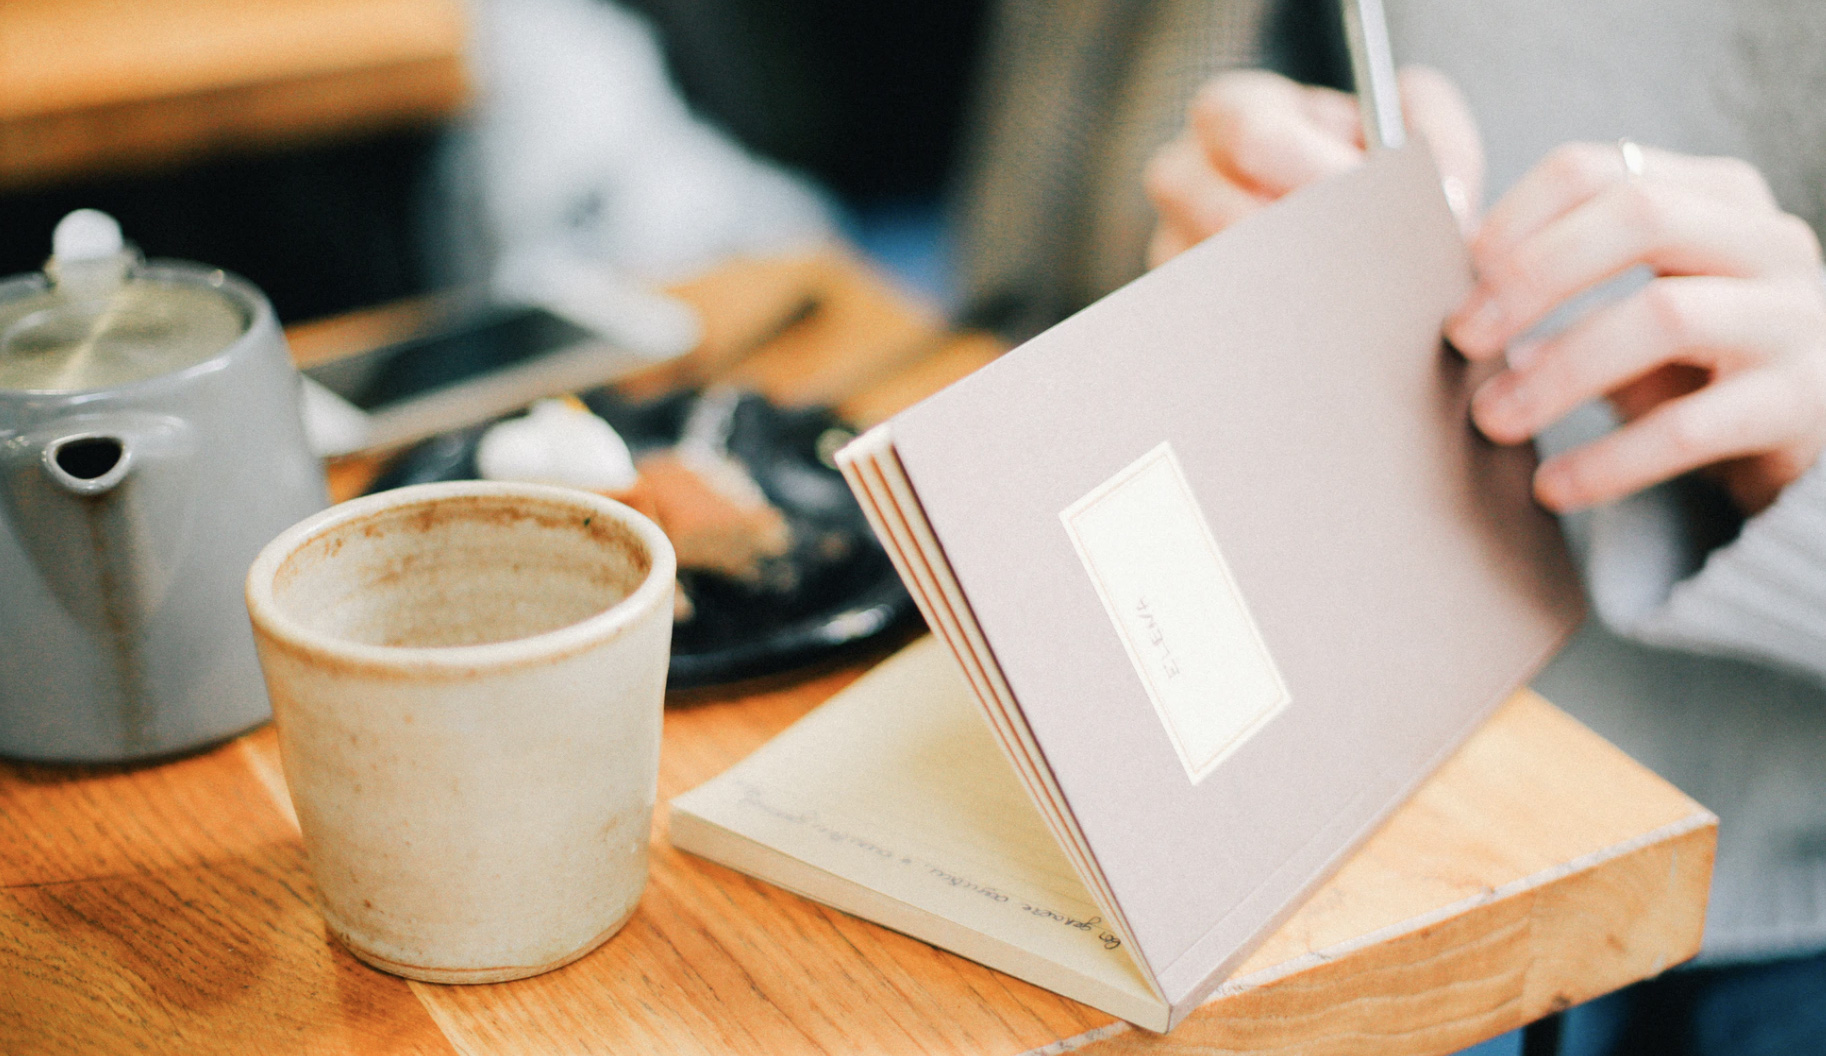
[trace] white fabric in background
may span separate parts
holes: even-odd
[[[478,229],[448,232],[466,278],[486,276],[504,258],[573,254],[650,279],[680,278],[730,255],[778,252],[829,239],[834,228],[826,197],[807,181],[757,157],[691,113],[670,81],[653,31],[643,18],[603,0],[473,0],[473,67],[479,86],[472,119],[456,146],[455,174],[445,179],[460,190],[442,196],[456,223]]]

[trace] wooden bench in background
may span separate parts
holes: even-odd
[[[461,0],[5,0],[0,3],[0,189],[31,186],[75,176],[178,165],[233,148],[290,145],[439,120],[457,111],[469,96],[469,80],[463,60],[467,29]]]

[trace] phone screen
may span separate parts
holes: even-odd
[[[528,363],[543,355],[583,343],[600,340],[597,335],[542,308],[517,306],[485,309],[466,319],[460,326],[369,351],[307,369],[303,373],[357,407],[370,412],[481,376]]]

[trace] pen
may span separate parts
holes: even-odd
[[[1357,92],[1367,147],[1373,150],[1400,148],[1406,140],[1382,0],[1341,0],[1353,77]]]

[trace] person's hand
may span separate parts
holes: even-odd
[[[1495,205],[1472,244],[1479,286],[1447,326],[1447,336],[1471,360],[1491,360],[1507,351],[1509,368],[1485,383],[1473,398],[1473,420],[1486,435],[1503,444],[1524,442],[1588,399],[1606,396],[1628,424],[1601,439],[1546,461],[1535,476],[1535,493],[1544,506],[1563,511],[1600,504],[1699,467],[1709,467],[1746,514],[1759,511],[1812,465],[1826,445],[1826,293],[1819,243],[1808,224],[1780,210],[1761,175],[1745,162],[1643,149],[1638,174],[1628,172],[1620,144],[1569,144],[1551,154]],[[1567,298],[1641,263],[1657,276],[1633,295],[1591,313],[1550,340],[1511,344]]]
[[[1332,89],[1309,87],[1265,71],[1233,71],[1209,80],[1190,103],[1185,131],[1150,158],[1144,184],[1160,218],[1149,248],[1149,267],[1156,266],[1288,192],[1361,163],[1365,148],[1356,98]],[[1410,125],[1424,134],[1435,155],[1444,181],[1462,221],[1470,229],[1481,195],[1484,159],[1475,123],[1457,89],[1441,73],[1413,66],[1399,73],[1403,109]]]

